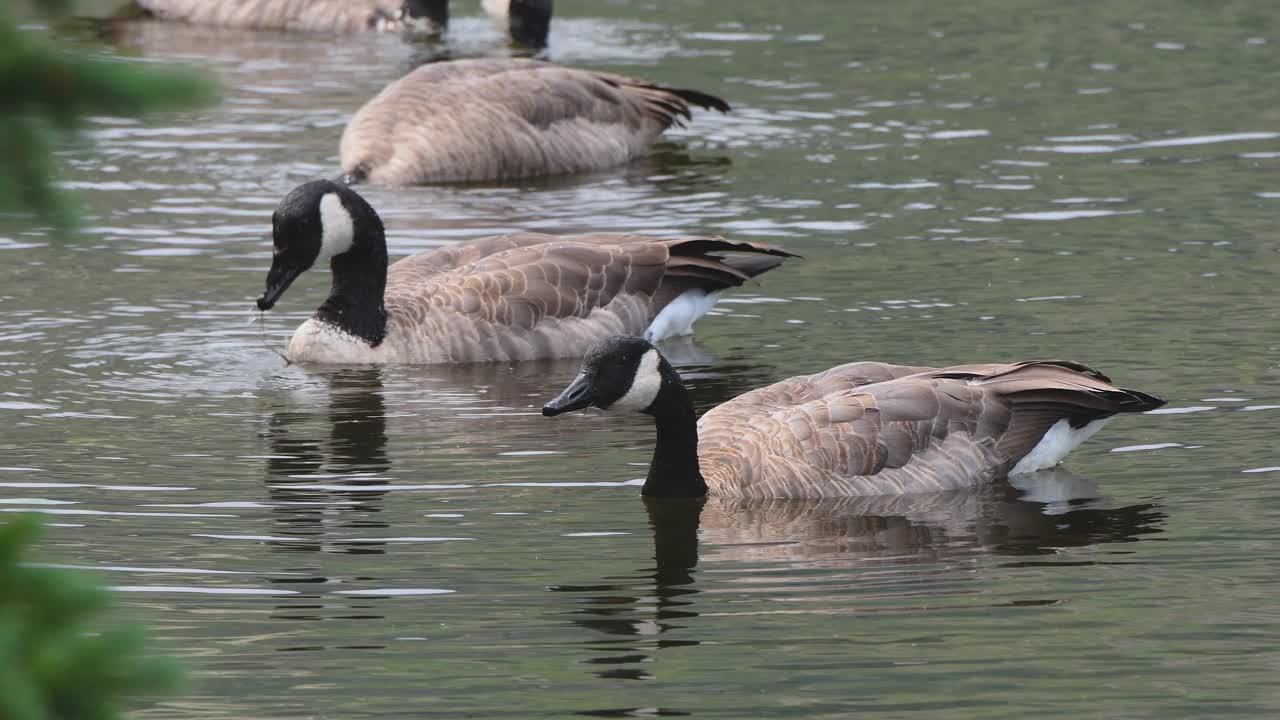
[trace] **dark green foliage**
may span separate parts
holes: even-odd
[[[50,38],[46,32],[21,28],[6,8],[0,8],[0,211],[31,213],[62,231],[74,226],[75,216],[62,193],[55,187],[53,153],[59,142],[74,137],[85,118],[94,115],[134,116],[159,110],[188,107],[209,102],[217,95],[213,84],[203,75],[192,70],[150,67],[121,60]],[[38,5],[52,21],[67,11],[69,3],[46,0]]]
[[[171,662],[146,657],[141,653],[142,635],[136,628],[104,625],[108,595],[70,571],[24,564],[23,554],[39,533],[39,524],[28,518],[0,526],[0,717],[4,720],[101,720],[120,717],[131,698],[154,695],[174,687],[178,670]]]

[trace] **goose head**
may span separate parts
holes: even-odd
[[[597,342],[584,358],[579,374],[557,397],[544,405],[542,415],[549,417],[593,406],[608,411],[619,410],[655,414],[663,399],[672,394],[668,389],[683,388],[678,374],[653,345],[643,338],[631,336],[613,336]]]
[[[331,261],[336,276],[340,259],[352,257],[367,258],[375,262],[380,253],[382,260],[382,272],[385,278],[385,242],[381,222],[369,204],[350,188],[328,180],[319,180],[300,185],[285,196],[273,214],[273,256],[264,293],[256,300],[259,310],[270,310],[299,276],[319,262]]]
[[[698,431],[692,402],[677,372],[652,344],[643,338],[631,336],[615,336],[598,341],[584,358],[580,372],[567,388],[543,407],[542,414],[549,417],[592,406],[607,410],[623,410],[647,414],[655,420],[657,440],[649,472],[642,490],[643,495],[672,498],[697,498],[707,495],[708,487],[701,471],[698,455]]]

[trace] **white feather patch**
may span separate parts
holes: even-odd
[[[386,362],[385,345],[375,348],[362,339],[346,332],[334,325],[312,318],[300,325],[291,339],[288,349],[288,359],[293,362],[317,362],[341,364],[358,364]]]
[[[354,220],[343,204],[338,194],[330,192],[324,195],[319,203],[321,224],[321,250],[316,262],[323,262],[349,251],[354,241]]]
[[[1073,450],[1103,427],[1110,418],[1092,421],[1081,428],[1072,428],[1066,419],[1059,420],[1049,429],[1038,443],[1010,470],[1010,476],[1054,467],[1060,462]]]
[[[662,376],[659,368],[660,356],[656,349],[649,349],[641,358],[629,389],[622,397],[610,406],[609,410],[618,410],[641,411],[651,405],[657,396],[662,384]]]
[[[694,322],[713,308],[722,291],[707,292],[699,289],[691,289],[681,294],[662,309],[644,332],[645,339],[651,342],[657,342],[668,338],[692,334]]]

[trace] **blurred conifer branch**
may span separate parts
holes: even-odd
[[[156,111],[193,107],[212,102],[217,96],[216,85],[205,74],[189,69],[142,64],[112,57],[75,42],[58,38],[46,31],[22,27],[7,3],[0,6],[0,212],[30,213],[63,232],[75,226],[76,214],[65,193],[57,187],[55,151],[65,140],[77,138],[87,118],[94,116],[136,116]],[[52,26],[67,15],[73,4],[67,0],[40,0],[32,5]]]
[[[52,567],[32,566],[21,557],[39,535],[39,524],[29,517],[0,525],[0,718],[7,720],[111,720],[122,717],[127,705],[136,704],[141,695],[151,697],[174,688],[180,676],[174,662],[148,657],[142,653],[142,633],[136,628],[111,624],[103,616],[109,593],[91,585],[77,573]]]

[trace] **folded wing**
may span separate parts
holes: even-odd
[[[768,245],[705,237],[662,239],[622,234],[601,234],[561,237],[536,234],[498,236],[409,258],[391,266],[385,300],[390,318],[400,326],[396,335],[426,338],[446,347],[447,360],[455,362],[578,356],[595,340],[611,334],[640,334],[669,303],[692,288],[710,294],[738,285],[782,262],[793,254]]]
[[[354,179],[394,185],[495,180],[595,170],[622,164],[638,155],[665,129],[690,117],[690,105],[729,110],[724,101],[701,92],[667,87],[619,75],[581,70],[528,59],[475,59],[425,65],[390,85],[358,111],[345,130],[339,147],[342,170]]]
[[[1117,413],[1146,411],[1162,405],[1163,401],[1140,392],[1115,387],[1105,376],[1081,364],[1058,361],[1042,361],[1000,365],[973,365],[915,372],[916,368],[855,363],[820,375],[794,379],[758,390],[711,410],[700,422],[700,447],[708,483],[721,483],[720,494],[756,497],[875,495],[952,490],[1006,474],[1044,439],[1052,427],[1065,420],[1065,429],[1079,429]]]

